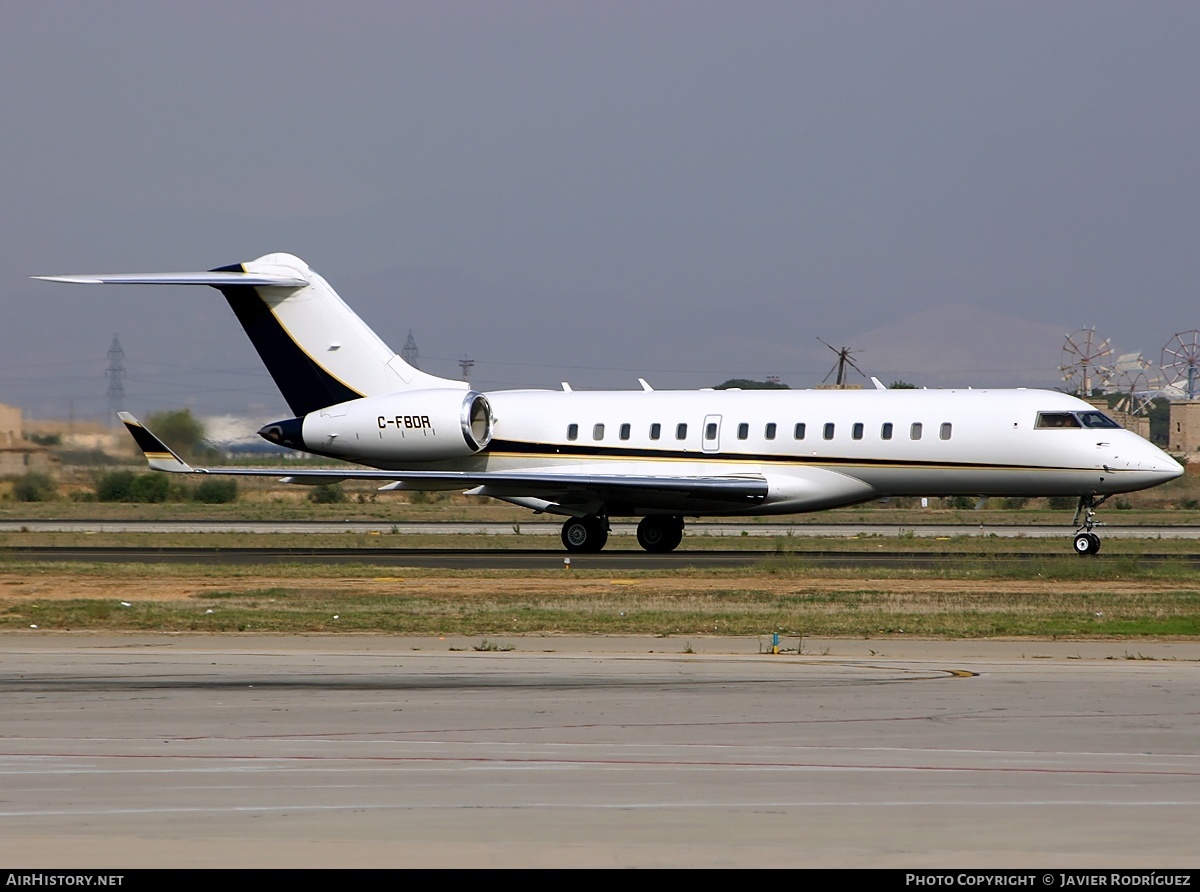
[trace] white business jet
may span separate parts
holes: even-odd
[[[459,490],[566,517],[560,538],[571,552],[597,552],[605,545],[612,516],[640,517],[637,539],[646,551],[666,553],[681,543],[685,517],[789,514],[827,509],[895,496],[1077,496],[1075,551],[1084,556],[1099,551],[1094,510],[1113,494],[1137,491],[1175,479],[1184,471],[1172,458],[1079,398],[1047,390],[889,390],[839,391],[655,391],[643,380],[636,391],[473,391],[463,382],[431,376],[409,365],[370,329],[314,270],[297,257],[281,253],[205,272],[34,277],[55,282],[213,286],[223,293],[296,417],[264,425],[259,435],[282,446],[357,464],[334,470],[200,468],[189,466],[127,412],[120,415],[154,469],[172,473],[277,476],[301,485],[348,479],[387,481],[380,490]]]

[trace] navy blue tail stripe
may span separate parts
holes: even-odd
[[[218,288],[226,299],[293,413],[298,416],[335,404],[364,396],[336,379],[320,366],[292,340],[252,286],[227,286]],[[230,265],[213,271],[244,271],[240,265]]]

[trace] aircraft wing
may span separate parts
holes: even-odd
[[[505,499],[530,498],[546,502],[547,510],[563,509],[595,503],[616,502],[636,504],[644,508],[670,506],[677,511],[681,500],[699,510],[716,505],[727,510],[734,506],[751,507],[761,504],[768,496],[768,483],[762,475],[688,476],[620,475],[557,473],[550,471],[484,471],[480,472],[383,470],[350,466],[332,469],[310,469],[219,467],[199,468],[189,465],[130,413],[120,412],[120,418],[144,454],[151,469],[170,473],[233,476],[278,477],[289,483],[318,484],[354,479],[387,481],[386,490],[456,489],[471,490],[473,494]]]

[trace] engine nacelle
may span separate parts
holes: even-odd
[[[469,457],[485,448],[492,438],[493,416],[488,400],[479,392],[443,389],[429,389],[354,400],[327,407],[304,416],[270,424],[259,430],[260,435],[271,442],[310,452],[369,463],[432,461]]]

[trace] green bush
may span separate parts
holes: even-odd
[[[97,501],[106,502],[125,502],[132,501],[130,494],[132,485],[135,475],[132,471],[122,470],[97,475],[95,489]]]
[[[39,472],[29,472],[14,482],[13,491],[14,500],[24,502],[40,502],[54,500],[58,493],[56,484],[49,475]]]
[[[323,504],[329,504],[345,502],[347,499],[346,495],[340,483],[329,483],[316,486],[308,493],[308,499],[314,503]]]
[[[192,495],[195,501],[208,504],[229,503],[236,501],[238,494],[238,485],[236,479],[230,478],[206,478],[195,489]]]
[[[170,494],[170,481],[166,474],[152,472],[139,474],[129,471],[115,471],[98,476],[96,487],[96,497],[98,501],[112,502],[159,503],[167,501]]]
[[[170,493],[170,480],[164,473],[144,473],[136,476],[130,489],[131,501],[142,503],[161,503],[167,501]]]

